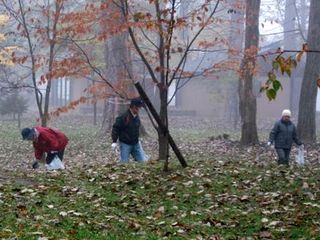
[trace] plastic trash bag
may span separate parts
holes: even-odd
[[[142,146],[142,144],[140,140],[139,143],[142,153],[144,157],[143,156],[143,161],[149,161],[150,160],[150,156],[146,154]]]
[[[299,147],[297,154],[295,158],[296,161],[298,165],[304,165],[304,149],[303,147]]]
[[[53,160],[52,160],[50,164],[46,164],[47,171],[48,170],[52,170],[65,169],[65,167],[63,163],[57,155],[56,155]]]

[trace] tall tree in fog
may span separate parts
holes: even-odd
[[[285,5],[285,14],[283,23],[284,37],[284,49],[289,50],[294,49],[298,49],[298,45],[302,46],[302,43],[298,44],[297,24],[297,18],[296,5],[295,7],[296,1],[286,0]],[[291,77],[290,92],[290,109],[294,112],[292,113],[297,113],[298,107],[298,101],[299,101],[297,96],[299,95],[300,85],[301,84],[297,75],[297,69],[296,69],[294,70],[293,70],[290,79]]]
[[[239,53],[243,50],[244,33],[245,29],[244,28],[245,6],[245,0],[233,0],[230,4],[229,12],[231,15],[231,19],[229,41],[229,46],[234,50],[229,52],[229,58],[236,61],[242,61]],[[232,74],[232,82],[228,86],[228,96],[226,102],[227,106],[226,107],[226,115],[227,113],[226,119],[230,119],[233,127],[235,129],[240,118],[239,113],[239,82],[234,71]]]
[[[285,5],[285,12],[283,21],[284,35],[284,50],[293,50],[301,48],[302,44],[306,42],[307,28],[307,24],[309,9],[306,0],[286,0]],[[301,61],[299,65],[294,69],[292,71],[290,78],[291,83],[290,86],[290,108],[294,114],[298,114],[299,106],[299,102],[302,80],[301,76],[305,67],[305,61]]]
[[[316,108],[317,90],[317,86],[316,82],[319,77],[320,71],[320,54],[318,53],[307,52],[306,66],[305,70],[302,84],[299,104],[298,131],[303,141],[309,143],[314,143],[316,140]],[[309,18],[309,26],[307,40],[309,50],[320,50],[320,19],[319,15],[320,11],[320,0],[311,0]]]
[[[130,50],[128,44],[128,31],[124,31],[118,34],[114,34],[105,40],[104,47],[105,47],[104,56],[105,64],[106,66],[105,71],[109,81],[115,85],[116,85],[117,81],[124,81],[129,79],[132,72],[132,63],[130,57]],[[127,109],[127,106],[125,104],[128,98],[134,96],[134,87],[131,81],[131,83],[126,84],[127,91],[125,92],[130,95],[124,96],[111,96],[106,98],[105,102],[102,127],[104,130],[103,132],[110,130],[114,121],[116,115],[121,113]],[[120,0],[116,0],[110,3],[104,0],[103,2],[110,4],[107,11],[102,13],[105,22],[102,22],[101,26],[105,32],[112,33],[115,29],[119,29],[123,26],[125,21],[124,17],[121,12],[121,9],[117,6],[121,5]],[[113,13],[113,19],[110,19],[108,14],[111,10]]]
[[[307,38],[306,36],[307,34],[308,26],[307,28],[308,22],[309,10],[310,10],[309,6],[310,0],[294,0],[295,4],[294,3],[297,20],[298,26],[300,34],[301,37],[303,42],[305,42]]]
[[[245,52],[244,57],[241,64],[240,74],[239,89],[239,94],[240,102],[239,106],[241,119],[241,144],[244,145],[254,144],[258,143],[258,138],[256,121],[256,117],[257,107],[256,98],[253,92],[253,76],[256,70],[256,58],[258,50],[259,36],[259,20],[260,4],[260,0],[246,0],[246,8],[245,31]]]

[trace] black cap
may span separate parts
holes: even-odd
[[[133,98],[135,99],[131,99],[131,101],[130,106],[143,107],[144,105],[144,103],[142,99],[140,98]]]
[[[35,130],[32,128],[25,128],[23,129],[22,129],[21,133],[23,141],[24,140],[31,140],[33,137],[35,133]]]

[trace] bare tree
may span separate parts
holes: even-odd
[[[53,67],[57,42],[57,30],[59,20],[63,6],[64,1],[53,1],[53,3],[49,3],[44,7],[43,14],[37,18],[31,14],[40,14],[38,13],[32,12],[30,6],[26,6],[26,4],[23,0],[11,1],[1,0],[2,4],[10,15],[15,21],[21,36],[27,43],[26,48],[29,54],[24,58],[29,60],[26,63],[27,66],[30,70],[31,78],[40,119],[41,119],[41,126],[47,126],[49,107],[49,99],[51,86],[51,82],[53,75]],[[46,74],[41,76],[41,82],[46,84],[44,96],[39,86],[39,81],[41,72],[39,71],[40,67],[43,63],[47,66]],[[41,43],[45,45],[48,49],[47,58],[47,62],[43,62],[40,59],[39,52],[45,47]],[[25,63],[25,62],[20,59],[21,63]],[[33,7],[36,7],[36,3]]]
[[[256,98],[253,92],[253,76],[255,72],[256,64],[256,57],[258,49],[259,39],[259,22],[260,0],[246,0],[245,40],[245,54],[241,64],[241,69],[239,85],[239,92],[240,102],[239,106],[242,126],[241,129],[241,145],[247,145],[254,144],[258,143],[258,138],[256,120],[256,114],[257,110],[256,103]]]
[[[243,50],[244,34],[245,1],[243,0],[235,0],[231,2],[230,8],[228,11],[231,15],[231,20],[229,40],[229,47],[234,51],[230,51],[229,58],[234,61],[241,62],[241,57],[239,53]],[[228,86],[228,97],[226,101],[226,111],[227,115],[226,118],[231,122],[234,129],[236,129],[238,123],[240,119],[239,112],[239,82],[236,75],[235,71],[232,72],[232,82]]]

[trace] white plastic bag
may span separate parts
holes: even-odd
[[[295,158],[298,165],[304,165],[304,149],[301,147],[299,147],[298,150],[298,152]]]
[[[139,143],[142,153],[144,157],[143,161],[149,161],[150,160],[150,156],[146,154],[142,146],[141,140],[140,139]]]
[[[46,164],[47,171],[48,170],[54,170],[61,169],[65,169],[65,167],[63,163],[57,155],[56,154],[53,160],[52,160],[50,164]]]

